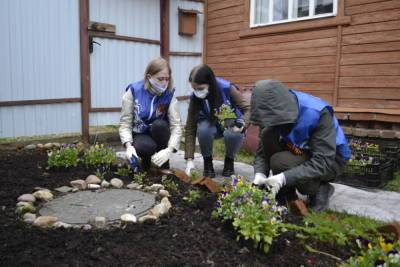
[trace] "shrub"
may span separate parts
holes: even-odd
[[[48,152],[48,159],[47,163],[50,168],[63,168],[76,167],[78,163],[79,148],[78,148],[74,146],[65,146],[67,147],[62,147],[59,149],[54,149]]]
[[[96,142],[96,145],[92,146],[87,150],[84,153],[82,161],[88,167],[98,167],[103,166],[107,168],[111,167],[111,165],[117,160],[116,155],[113,149],[111,148],[107,148],[102,144],[98,145]]]
[[[287,209],[282,206],[278,206],[273,196],[268,191],[253,187],[244,177],[233,178],[231,188],[225,187],[225,191],[220,195],[217,204],[217,209],[213,214],[225,221],[232,220],[233,227],[247,240],[252,240],[255,247],[260,247],[267,254],[274,238],[280,234],[280,230],[284,230],[281,223],[283,215],[287,213]],[[236,239],[240,239],[239,235]]]

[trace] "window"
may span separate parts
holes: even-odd
[[[335,16],[337,12],[337,0],[251,0],[250,26],[254,27],[289,22],[303,20],[325,17],[330,16]]]

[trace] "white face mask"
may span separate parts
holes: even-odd
[[[160,84],[155,80],[152,78],[150,78],[149,81],[152,87],[157,93],[161,94],[167,89],[168,85],[168,83],[163,84],[165,85]]]
[[[208,89],[208,87],[203,88],[205,89],[199,90],[193,90],[194,95],[198,98],[202,99],[206,98],[209,92]]]

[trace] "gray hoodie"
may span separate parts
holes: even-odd
[[[286,179],[286,185],[290,186],[300,182],[304,182],[311,179],[319,179],[327,181],[332,180],[343,171],[344,163],[336,154],[336,138],[335,129],[332,116],[327,109],[323,109],[320,114],[320,119],[319,123],[308,142],[310,159],[302,164],[295,167],[284,172]],[[260,127],[260,134],[264,128],[273,128],[282,125],[296,123],[299,112],[298,104],[296,96],[287,89],[281,82],[273,80],[263,80],[257,82],[252,94],[250,122]],[[270,168],[264,157],[262,143],[261,141],[257,152],[254,167],[255,173],[263,173],[268,175]]]

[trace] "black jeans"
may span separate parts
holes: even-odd
[[[150,128],[149,133],[141,134],[133,133],[133,145],[135,148],[139,157],[143,160],[141,166],[143,170],[149,170],[151,163],[151,156],[157,152],[167,147],[171,135],[170,130],[169,123],[165,120],[158,119],[152,123]]]

